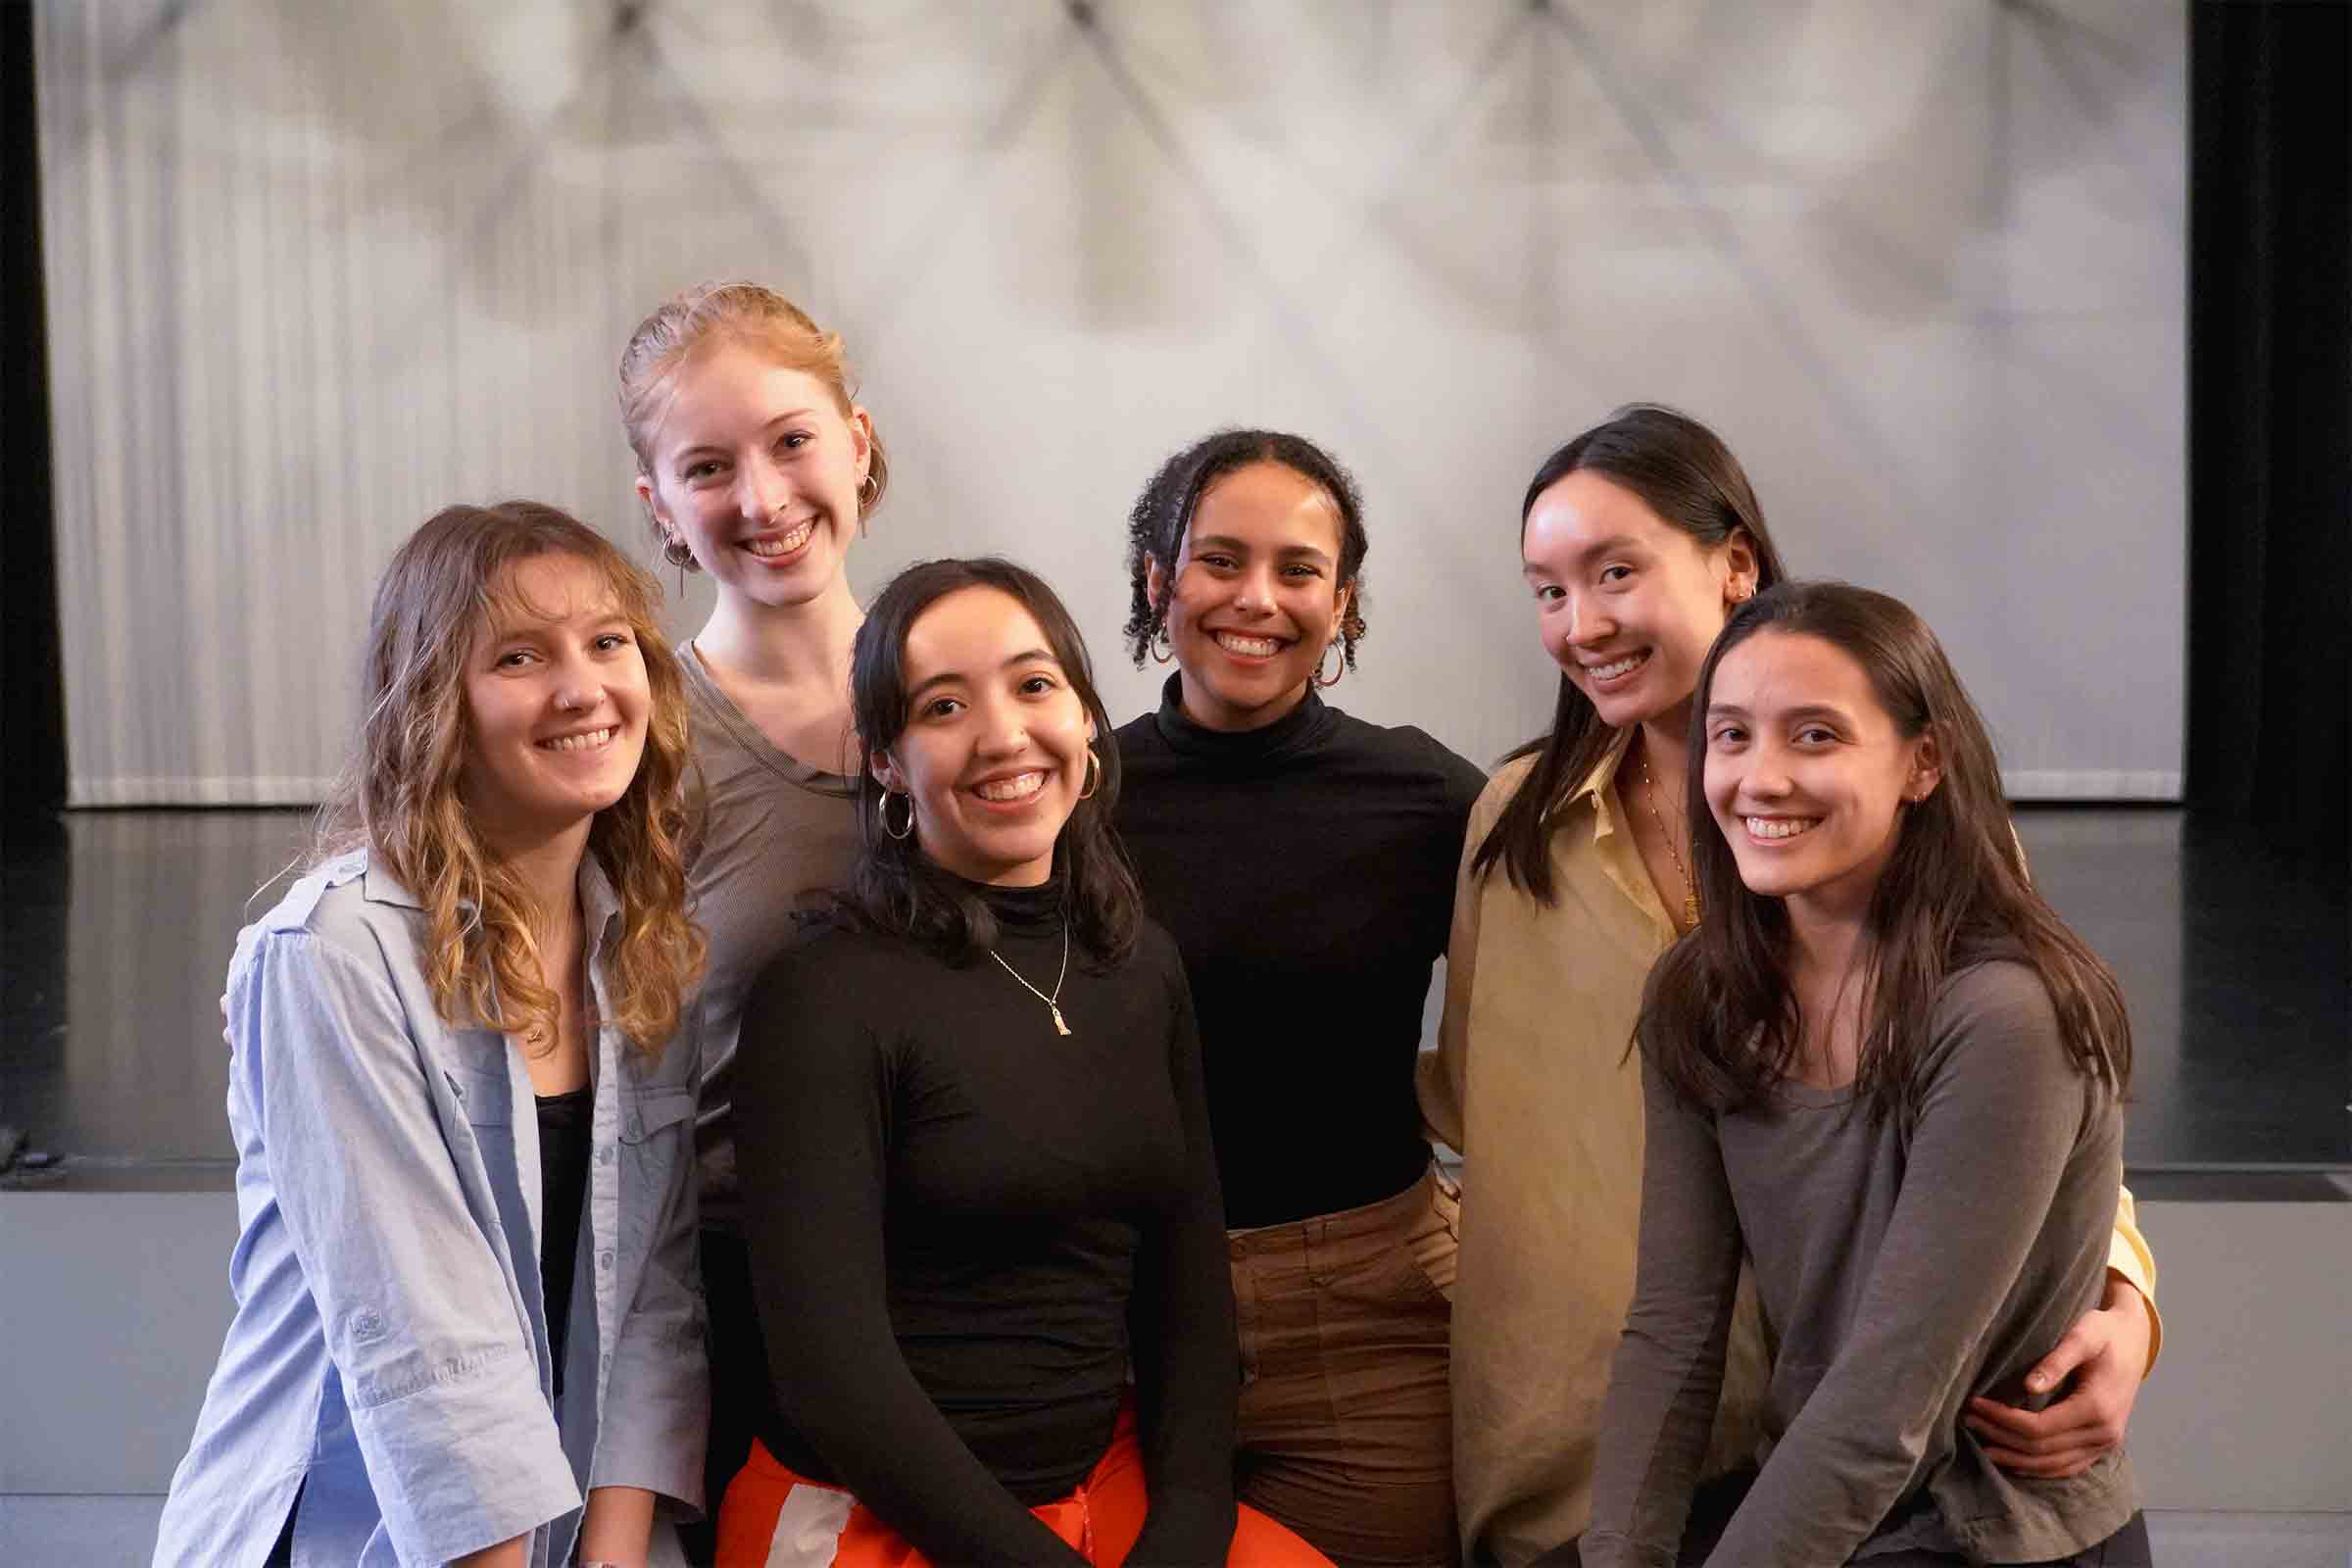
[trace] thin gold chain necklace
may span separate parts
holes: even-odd
[[[1687,930],[1693,928],[1698,924],[1701,914],[1699,899],[1691,877],[1676,846],[1674,838],[1658,808],[1645,747],[1641,760],[1645,803],[1658,828],[1666,848],[1685,889],[1682,929]]]
[[[1063,922],[1061,962],[1052,994],[1042,991],[1028,981],[993,949],[989,950],[990,956],[1021,986],[1048,1005],[1057,1035],[1068,1036],[1072,1033],[1057,1004],[1057,998],[1065,977],[1069,948],[1068,924],[1066,917]]]

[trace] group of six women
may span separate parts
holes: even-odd
[[[528,502],[444,511],[402,547],[376,592],[357,750],[308,874],[239,940],[226,992],[240,1214],[234,1322],[163,1519],[158,1563],[647,1563],[659,1515],[716,1515],[688,1542],[720,1564],[1513,1564],[2145,1562],[2122,1430],[2154,1348],[2153,1268],[2118,1184],[2130,1031],[2112,976],[2033,892],[1983,726],[1930,631],[1885,595],[1786,577],[1740,467],[1703,425],[1634,405],[1553,453],[1527,488],[1520,558],[1560,690],[1551,727],[1489,777],[1418,729],[1373,726],[1325,703],[1367,636],[1363,505],[1344,468],[1297,435],[1225,430],[1173,456],[1129,516],[1130,656],[1171,667],[1157,710],[1114,729],[1073,618],[1043,580],[998,559],[921,563],[858,607],[844,563],[889,484],[884,447],[835,338],[768,289],[725,283],[668,300],[637,329],[619,367],[637,491],[665,560],[715,580],[711,618],[673,654],[657,628],[658,587],[591,529]],[[1423,1000],[1446,959],[1439,1049],[1419,1052]],[[1468,1195],[1433,1157],[1432,1137],[1462,1152]]]

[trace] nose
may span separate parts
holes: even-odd
[[[1261,614],[1270,612],[1275,602],[1274,583],[1270,566],[1256,566],[1246,572],[1239,581],[1235,602],[1236,612],[1251,614]]]
[[[1788,795],[1792,787],[1784,757],[1778,748],[1767,741],[1754,745],[1748,759],[1748,763],[1740,783],[1741,792],[1752,798],[1775,799]]]
[[[1572,647],[1593,647],[1615,634],[1618,628],[1612,616],[1607,614],[1598,604],[1572,594],[1569,599],[1567,612],[1570,624],[1565,638]]]
[[[991,760],[1016,755],[1026,748],[1027,740],[1025,718],[1017,705],[1005,703],[989,703],[983,706],[975,749],[978,754]]]
[[[550,701],[559,711],[569,713],[585,712],[593,710],[603,701],[604,689],[600,673],[584,656],[574,654],[561,659],[556,667]]]
[[[758,524],[764,524],[779,514],[789,497],[788,483],[778,467],[763,452],[748,458],[739,467],[738,504],[744,518]]]

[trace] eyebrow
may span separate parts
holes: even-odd
[[[1205,548],[1215,548],[1248,555],[1251,547],[1248,542],[1232,536],[1218,535],[1194,536],[1189,544],[1194,551]],[[1275,554],[1295,558],[1310,558],[1316,561],[1327,563],[1332,559],[1329,554],[1314,546],[1300,544],[1281,547]]]
[[[805,408],[782,413],[764,422],[760,428],[763,432],[783,422],[811,416],[816,412],[812,409]],[[682,461],[691,456],[705,452],[719,452],[724,450],[723,444],[705,442],[682,448],[674,456],[673,461]]]
[[[1811,720],[1826,720],[1844,727],[1851,727],[1853,721],[1845,711],[1834,706],[1819,704],[1806,704],[1783,710],[1773,715],[1786,722],[1799,722]],[[1719,716],[1727,717],[1749,718],[1753,716],[1748,710],[1739,705],[1714,703],[1709,706],[1706,715],[1711,719]]]
[[[1596,558],[1622,552],[1646,553],[1649,547],[1638,537],[1629,533],[1620,533],[1597,541],[1573,553],[1568,560],[1572,567],[1581,567]],[[1529,577],[1546,574],[1549,568],[1523,558],[1522,575]]]
[[[1058,660],[1049,649],[1035,648],[1008,657],[999,666],[1000,671],[1009,670],[1024,664],[1043,662],[1059,667]],[[933,675],[908,692],[908,701],[910,705],[924,693],[938,685],[957,682],[966,678],[961,671],[950,670]]]

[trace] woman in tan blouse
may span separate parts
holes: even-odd
[[[1563,672],[1551,729],[1499,767],[1472,813],[1455,906],[1439,1052],[1422,1059],[1421,1102],[1432,1131],[1466,1156],[1452,1357],[1457,1498],[1467,1550],[1509,1567],[1564,1546],[1586,1529],[1602,1396],[1633,1289],[1644,1132],[1639,1065],[1628,1052],[1644,977],[1657,956],[1697,920],[1684,801],[1690,702],[1703,657],[1733,607],[1786,574],[1739,463],[1710,430],[1675,411],[1635,404],[1566,444],[1536,472],[1523,504],[1522,556],[1544,648]],[[2104,1303],[2079,1321],[2032,1375],[2037,1392],[2074,1380],[2065,1396],[2038,1414],[1974,1401],[1967,1410],[1994,1462],[2023,1475],[2075,1474],[2117,1444],[2156,1344],[2154,1264],[2121,1194]],[[1769,1359],[1760,1316],[1742,1284],[1707,1474],[1752,1458]]]

